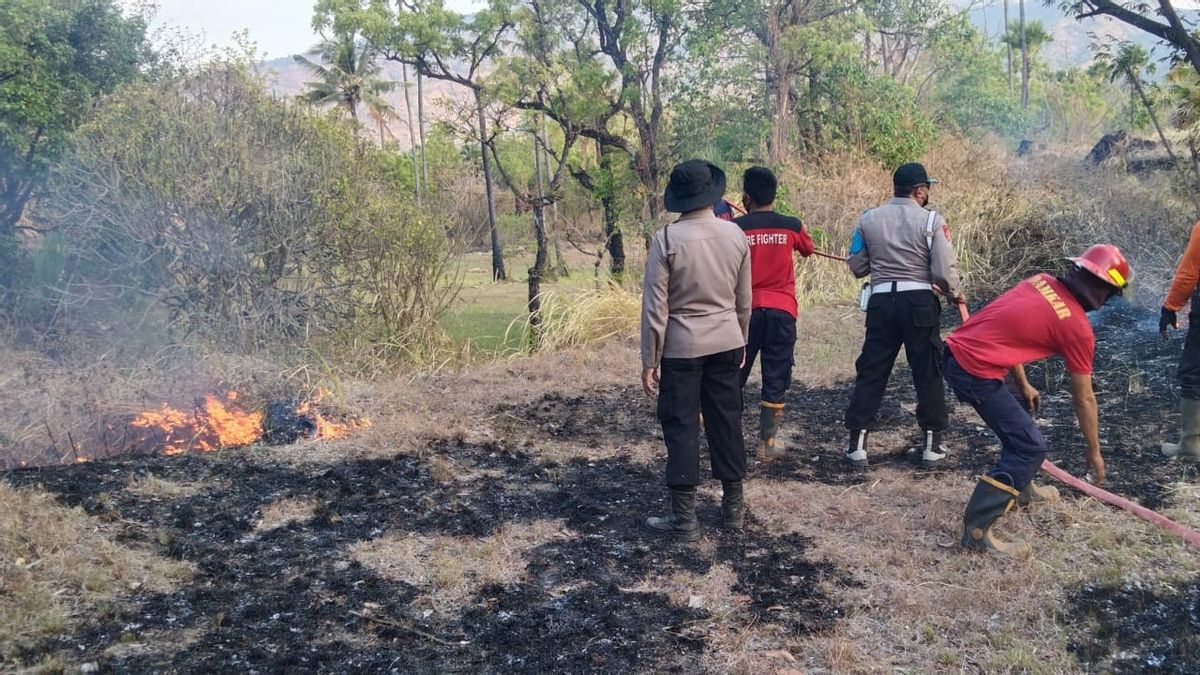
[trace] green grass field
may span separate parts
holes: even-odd
[[[472,252],[463,256],[464,281],[455,306],[442,318],[442,325],[451,338],[463,344],[471,355],[488,358],[521,352],[527,344],[527,270],[533,261],[532,253],[509,254],[504,261],[509,281],[497,283],[491,280],[490,252]],[[564,252],[571,274],[542,284],[542,294],[569,294],[595,288],[594,262],[576,251]]]

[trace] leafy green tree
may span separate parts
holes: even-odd
[[[1002,40],[1009,48],[1018,48],[1021,52],[1021,100],[1023,109],[1029,106],[1029,93],[1031,76],[1039,52],[1044,45],[1054,40],[1040,21],[1025,22],[1023,4],[1022,0],[1020,12],[1020,21],[1018,25],[1009,27]]]
[[[96,102],[122,85],[139,77],[139,67],[153,56],[146,42],[146,22],[141,16],[126,16],[114,0],[0,0],[0,255],[12,247],[13,236],[31,199],[42,185],[51,167],[68,147],[72,132],[87,119]]]
[[[491,238],[493,279],[498,281],[507,278],[496,214],[493,175],[486,141],[490,136],[487,126],[487,98],[483,83],[484,67],[502,51],[501,43],[513,26],[508,0],[490,0],[489,5],[467,16],[446,9],[442,0],[318,0],[314,12],[314,27],[341,31],[359,31],[387,59],[412,65],[421,76],[456,83],[471,92],[474,102],[481,166],[485,184]]]
[[[368,43],[352,32],[325,39],[306,55],[296,55],[295,61],[305,66],[316,79],[306,83],[306,90],[301,99],[315,106],[332,105],[341,109],[357,122],[359,118],[359,108],[364,106],[375,119],[385,119],[394,115],[392,107],[382,96],[395,89],[396,83],[381,78],[381,69],[376,60],[377,53]]]

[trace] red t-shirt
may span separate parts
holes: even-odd
[[[1075,374],[1092,374],[1095,341],[1093,329],[1082,306],[1062,283],[1048,274],[1040,274],[1023,281],[980,310],[945,339],[960,366],[969,373],[984,379],[1002,379],[1010,368],[1057,354],[1064,359],[1068,371]]]
[[[814,252],[813,241],[799,219],[769,211],[760,211],[747,214],[733,220],[743,229],[748,241],[751,259],[752,291],[752,308],[778,308],[796,318],[798,308],[795,291],[795,271],[792,252],[797,252],[806,257]]]

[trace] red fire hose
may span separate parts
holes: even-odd
[[[1177,535],[1190,545],[1200,547],[1200,534],[1152,510],[1119,496],[1115,495],[1092,484],[1071,475],[1048,460],[1044,460],[1041,469],[1060,481],[1097,499],[1130,512],[1146,521],[1156,525]]]
[[[1188,544],[1200,548],[1200,533],[1176,522],[1156,512],[1071,475],[1045,458],[1041,466],[1042,470],[1065,484],[1099,500],[1127,511],[1146,521],[1158,526],[1179,536]],[[969,312],[965,303],[958,304],[960,315],[964,323],[969,319]]]

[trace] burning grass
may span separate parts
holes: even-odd
[[[97,522],[78,508],[66,508],[44,493],[0,483],[0,658],[0,662],[19,662],[23,655],[35,652],[48,642],[76,630],[79,625],[95,619],[132,596],[149,592],[167,592],[192,574],[191,565],[113,542]]]

